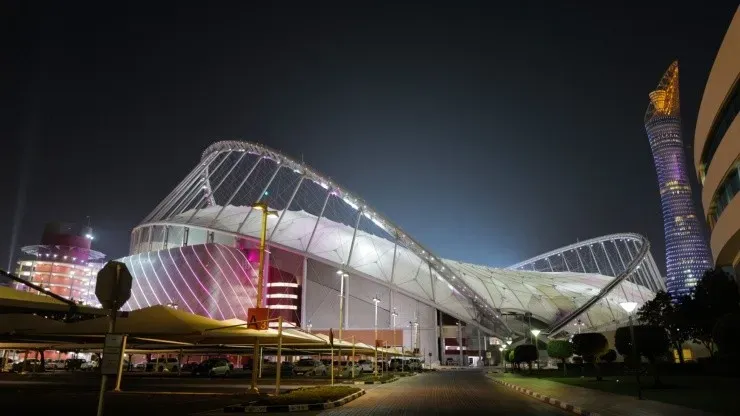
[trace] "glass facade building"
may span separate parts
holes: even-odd
[[[740,7],[738,7],[717,53],[706,83],[698,112],[694,140],[694,167],[702,187],[701,199],[710,233],[709,244],[715,265],[740,277],[740,200],[737,196],[740,189]]]
[[[677,62],[673,62],[663,76],[657,88],[649,94],[650,101],[644,120],[656,168],[661,199],[666,249],[666,284],[668,291],[674,298],[691,294],[696,283],[707,269],[713,267],[710,252],[693,200],[682,139],[679,92],[679,70]]]

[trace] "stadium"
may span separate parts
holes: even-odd
[[[340,302],[344,302],[343,338],[373,344],[375,328],[384,344],[412,349],[433,362],[443,362],[448,354],[479,355],[487,343],[524,339],[532,328],[539,328],[549,337],[566,337],[577,331],[610,331],[628,320],[619,304],[628,300],[642,304],[665,286],[645,238],[636,234],[615,234],[580,242],[502,269],[441,258],[370,206],[367,202],[309,166],[259,144],[239,141],[220,141],[206,148],[199,163],[132,232],[130,254],[123,259],[134,277],[133,293],[125,308],[132,311],[159,303],[216,319],[247,318],[247,309],[255,305],[262,212],[251,207],[257,202],[265,202],[276,215],[266,220],[265,302],[272,317],[282,316],[287,324],[320,334],[339,327]]]

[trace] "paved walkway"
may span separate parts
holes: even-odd
[[[525,377],[508,374],[494,374],[490,375],[507,382],[582,408],[589,411],[598,413],[603,416],[661,416],[665,415],[676,416],[707,416],[715,414],[670,404],[651,400],[639,400],[635,397],[622,395],[581,387],[568,385],[548,380],[529,377]]]
[[[323,416],[396,415],[514,415],[518,416],[549,415],[571,415],[564,411],[496,384],[485,376],[482,370],[461,370],[426,373],[402,379],[393,383],[372,386],[364,396],[339,408],[319,413]]]

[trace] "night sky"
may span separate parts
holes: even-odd
[[[0,69],[2,92],[0,210],[0,266],[6,267],[17,205],[21,211],[17,247],[37,243],[46,221],[84,222],[89,215],[97,237],[93,247],[115,258],[127,255],[130,231],[196,165],[203,150],[214,140],[239,139],[260,142],[300,159],[357,194],[440,256],[503,267],[575,241],[615,232],[638,232],[649,237],[657,261],[664,270],[663,230],[656,176],[642,122],[649,94],[673,59],[679,59],[685,142],[691,144],[698,105],[711,64],[738,2],[640,2],[638,8],[602,8],[603,1],[565,7],[546,2],[480,2],[415,3],[343,2],[201,2],[192,7],[122,2],[26,2],[4,7],[2,26],[10,32],[2,40],[6,56]]]

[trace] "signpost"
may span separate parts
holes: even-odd
[[[115,333],[116,316],[119,309],[127,302],[131,295],[132,277],[124,263],[115,261],[110,261],[98,272],[95,290],[96,296],[103,307],[109,310],[109,329],[106,335],[101,366],[102,377],[97,410],[97,416],[103,415],[104,396],[108,375],[116,375],[116,385],[114,390],[119,391],[121,378],[123,359],[127,336],[123,334],[119,335]]]
[[[334,329],[330,328],[329,335],[330,346],[331,352],[331,361],[330,365],[331,383],[332,387],[334,384],[334,354],[333,356],[334,350],[334,337],[333,330]]]

